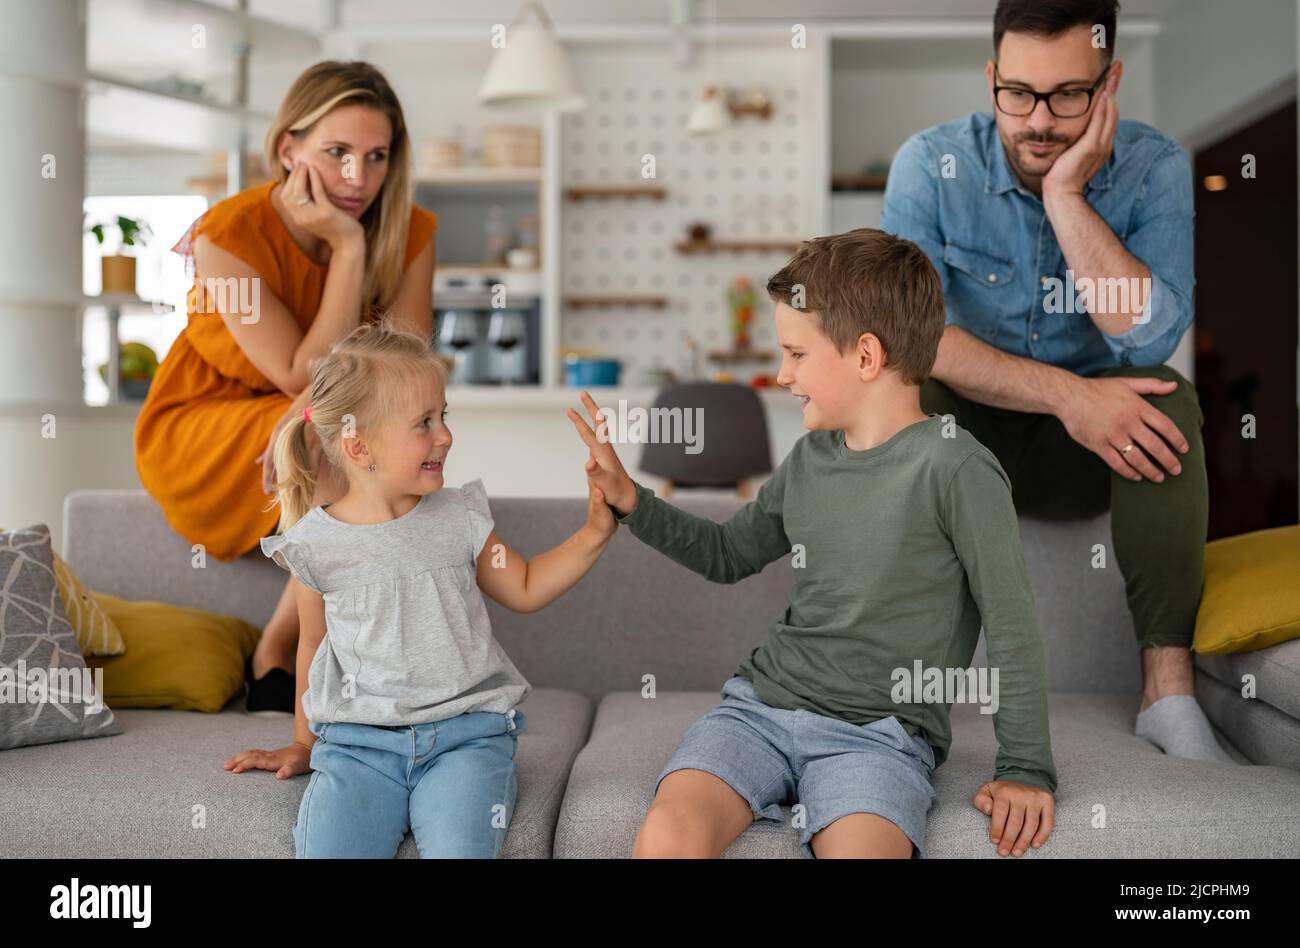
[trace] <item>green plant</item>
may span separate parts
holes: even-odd
[[[116,220],[107,224],[101,222],[87,228],[88,232],[93,234],[100,245],[104,245],[105,237],[105,227],[116,226],[122,235],[122,245],[127,246],[144,246],[152,235],[151,228],[146,221],[134,219],[119,215]]]

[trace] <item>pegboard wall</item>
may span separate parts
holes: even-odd
[[[694,336],[702,353],[731,347],[730,311],[725,294],[736,275],[749,276],[757,293],[750,345],[777,351],[772,306],[762,287],[790,255],[784,251],[747,251],[687,255],[673,248],[696,222],[708,223],[717,240],[800,240],[813,235],[827,184],[821,155],[828,131],[823,124],[818,54],[809,49],[792,49],[776,40],[768,46],[731,49],[719,45],[709,70],[702,54],[689,69],[674,64],[670,50],[577,51],[574,62],[589,107],[561,120],[561,187],[658,185],[667,191],[664,201],[636,198],[561,199],[560,242],[562,296],[665,296],[666,308],[630,307],[572,308],[562,303],[561,346],[595,351],[624,361],[623,384],[641,384],[644,370],[666,368],[683,373],[687,364],[685,337]],[[700,137],[687,132],[687,118],[711,76],[738,94],[761,89],[774,106],[769,120],[739,116],[722,132]],[[732,367],[738,378],[776,370],[778,359]],[[642,177],[644,155],[654,155],[656,178]]]

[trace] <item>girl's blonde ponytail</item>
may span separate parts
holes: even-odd
[[[307,442],[307,422],[301,414],[287,422],[274,442],[273,455],[276,474],[279,478],[274,486],[280,508],[280,517],[276,533],[283,533],[306,514],[311,508],[316,489],[316,471]]]

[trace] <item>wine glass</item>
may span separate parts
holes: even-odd
[[[475,335],[474,317],[472,313],[449,310],[443,314],[439,337],[440,345],[453,351],[456,368],[455,374],[463,376],[464,363],[466,356],[463,351],[475,342]]]
[[[502,385],[511,385],[511,380],[505,368],[510,351],[524,339],[524,321],[521,313],[514,311],[497,310],[492,313],[489,325],[488,340],[501,354],[500,358],[501,366],[500,373]]]

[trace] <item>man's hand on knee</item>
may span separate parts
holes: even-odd
[[[1136,481],[1146,478],[1158,483],[1164,480],[1164,471],[1177,476],[1181,471],[1181,463],[1174,452],[1185,453],[1189,450],[1187,439],[1170,418],[1146,400],[1145,395],[1168,395],[1177,390],[1178,382],[1154,377],[1115,377],[1079,378],[1074,397],[1068,400],[1060,418],[1071,437],[1100,457],[1121,476]]]

